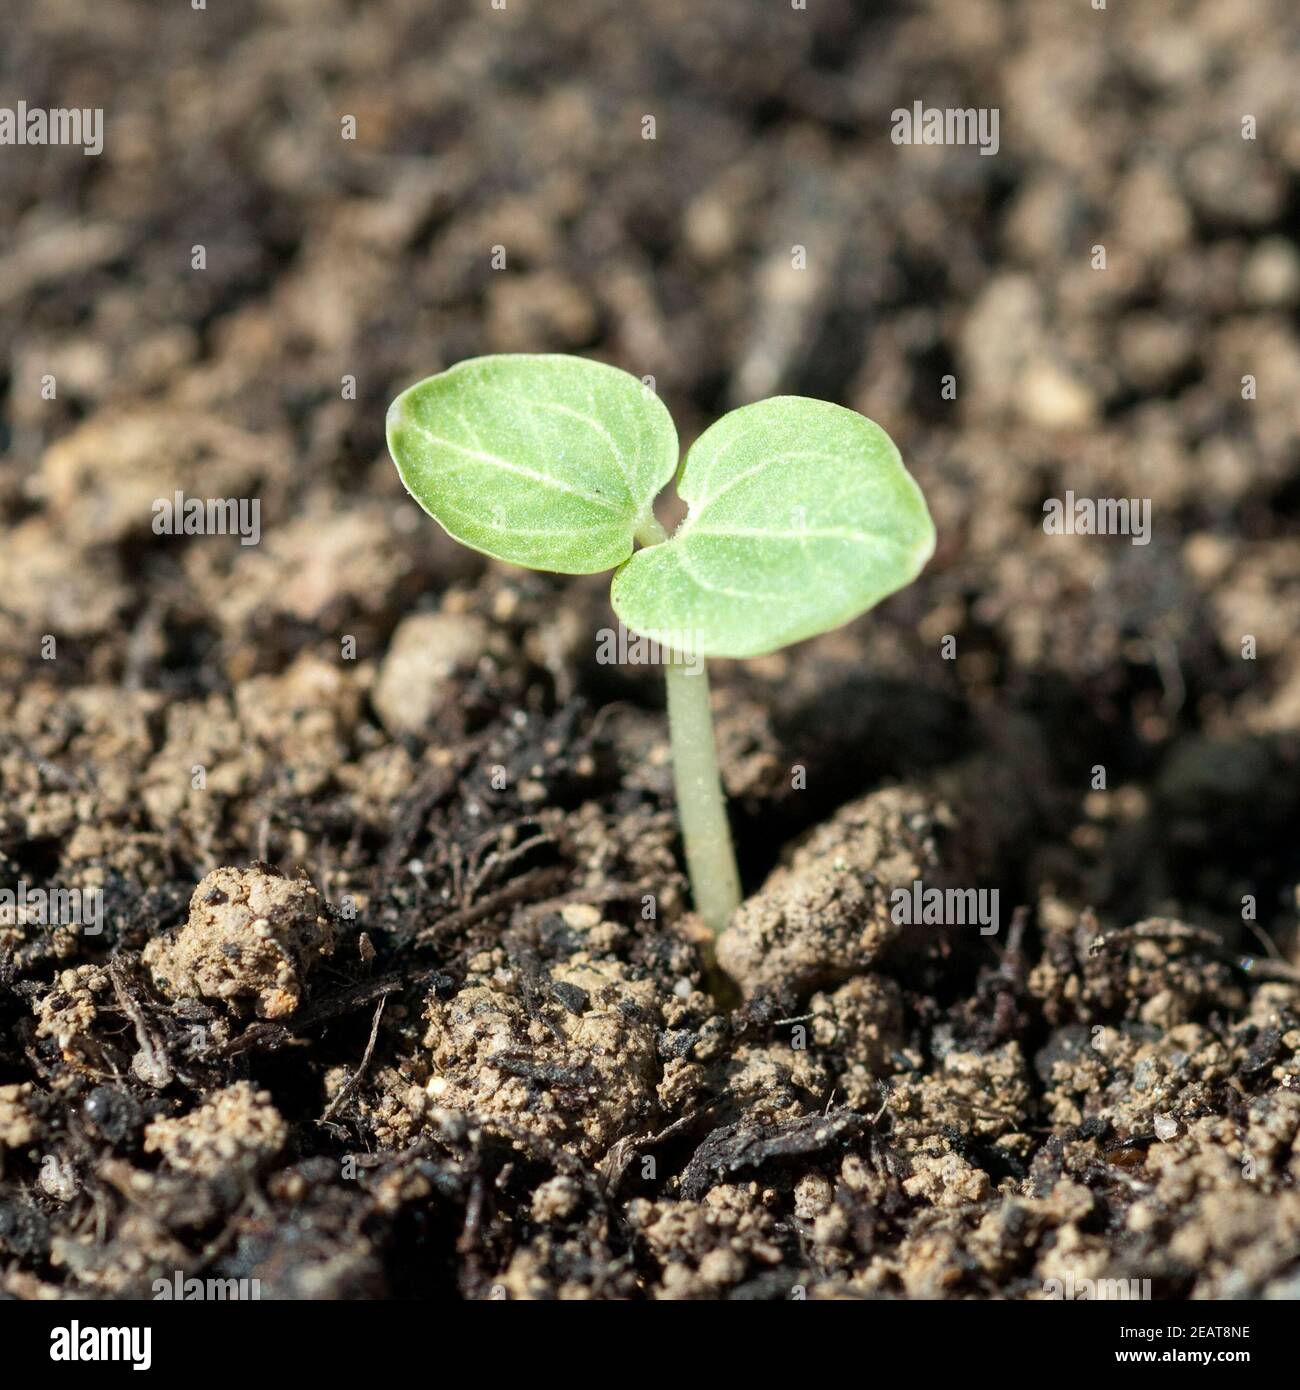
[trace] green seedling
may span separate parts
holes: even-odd
[[[614,570],[611,605],[626,628],[666,650],[667,703],[677,798],[695,909],[715,934],[723,929],[740,901],[739,879],[718,770],[705,657],[757,657],[832,629],[854,618],[915,578],[934,550],[934,530],[921,492],[883,429],[852,410],[805,397],[778,397],[734,410],[703,433],[681,463],[674,421],[655,393],[635,377],[610,366],[562,355],[504,355],[470,359],[408,388],[392,403],[387,416],[388,446],[408,492],[452,537],[475,550],[518,566],[569,574]],[[689,512],[670,537],[655,516],[654,501],[673,476]]]

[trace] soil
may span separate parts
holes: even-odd
[[[0,479],[0,884],[103,890],[104,928],[0,925],[0,1292],[21,1298],[145,1296],[160,1277],[258,1277],[264,1298],[1044,1298],[1049,1279],[1149,1279],[1154,1298],[1300,1297],[1300,334],[1300,20],[1289,0],[1150,0],[1141,6],[947,0],[915,5],[690,3],[227,0],[207,8],[59,0],[5,24],[4,101],[106,108],[105,150],[5,148],[0,259],[4,467]],[[405,497],[383,446],[384,407],[398,389],[469,354],[510,350],[583,352],[653,377],[687,441],[729,406],[781,391],[842,401],[886,426],[929,497],[940,547],[921,580],[851,626],[778,655],[713,669],[720,747],[749,900],[718,947],[730,984],[709,971],[682,873],[658,675],[596,662],[608,583],[511,571],[457,548]],[[915,102],[1000,108],[1000,152],[891,144],[890,111]],[[890,894],[914,883],[999,892],[998,932],[896,924]],[[1045,533],[1043,501],[1065,495],[1151,499],[1151,540]],[[260,499],[261,539],[154,534],[152,504],[175,495]]]

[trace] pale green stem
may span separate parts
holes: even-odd
[[[690,881],[696,910],[715,937],[725,928],[741,901],[739,878],[719,773],[706,663],[698,657],[690,666],[674,658],[666,666],[668,716],[677,799]]]
[[[716,937],[725,928],[741,900],[739,878],[718,766],[706,663],[701,656],[688,661],[676,652],[667,654],[666,672],[668,716],[676,793],[690,882],[696,911]],[[652,513],[647,513],[636,530],[636,539],[646,547],[666,541],[667,533]]]

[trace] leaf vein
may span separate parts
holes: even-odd
[[[519,464],[512,463],[494,454],[467,446],[429,433],[428,438],[433,445],[444,447],[463,456],[526,478],[541,485],[576,496],[616,515],[625,516],[626,509],[610,502],[608,498],[571,485],[561,480]]]

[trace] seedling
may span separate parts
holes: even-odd
[[[673,653],[665,665],[669,725],[680,819],[695,908],[716,935],[741,901],[739,879],[718,770],[705,657],[745,658],[769,653],[849,622],[916,577],[934,550],[934,530],[921,492],[883,429],[850,409],[804,397],[777,397],[732,411],[704,432],[681,463],[674,422],[653,390],[614,367],[563,355],[500,355],[467,360],[404,391],[388,409],[386,438],[404,486],[455,540],[492,557],[529,568],[572,574],[614,570],[611,604],[625,627]],[[655,516],[654,500],[673,476],[689,512],[670,538]]]

